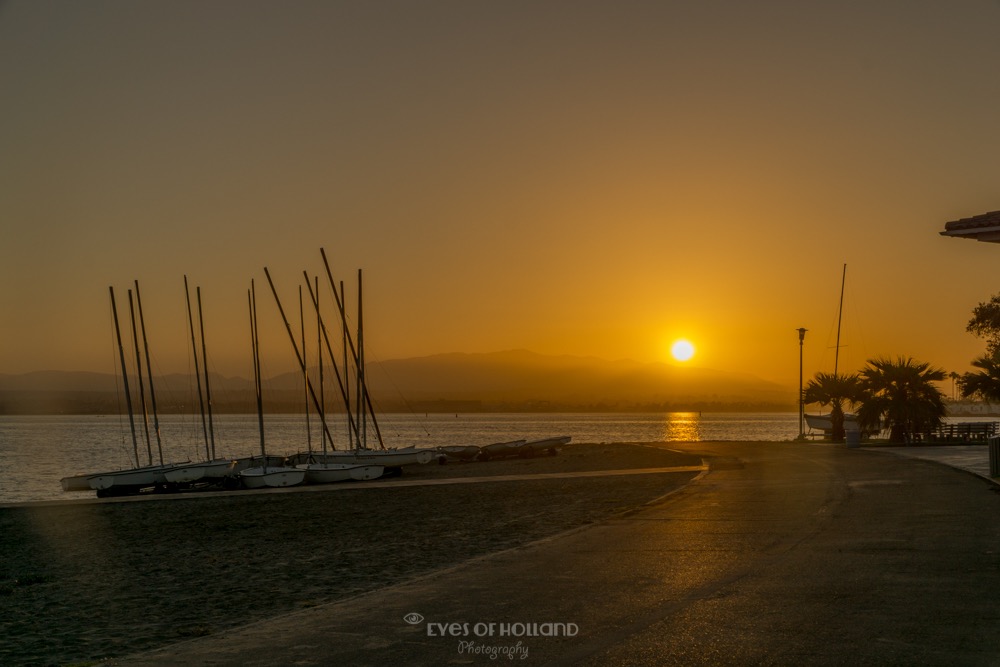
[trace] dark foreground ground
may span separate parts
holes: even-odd
[[[812,445],[744,443],[698,444],[675,446],[708,460],[712,470],[655,505],[576,531],[484,557],[362,595],[176,645],[122,661],[130,665],[227,665],[318,664],[385,665],[499,664],[509,659],[522,664],[571,665],[1000,665],[1000,499],[993,484],[965,472],[891,454]],[[535,510],[543,515],[561,502],[550,496]],[[591,497],[611,490],[588,489],[581,495]]]
[[[0,665],[90,664],[194,637],[213,636],[226,629],[340,600],[619,514],[654,499],[694,477],[694,472],[649,475],[484,482],[443,486],[378,486],[370,483],[333,485],[327,490],[159,498],[0,508]],[[575,445],[555,457],[470,464],[429,465],[409,470],[394,483],[436,482],[458,477],[564,473],[610,469],[659,467],[700,463],[698,458],[643,446]]]

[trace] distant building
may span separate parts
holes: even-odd
[[[945,223],[945,229],[940,235],[951,237],[974,239],[978,241],[1000,243],[1000,211],[994,211]]]

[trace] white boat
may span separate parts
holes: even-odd
[[[309,464],[301,464],[296,467],[305,471],[305,479],[308,484],[323,484],[344,481],[365,481],[381,477],[384,471],[384,467],[380,465],[329,463],[313,463]]]
[[[166,472],[174,467],[174,464],[165,464],[96,474],[88,477],[89,488],[99,492],[121,492],[134,491],[166,484],[167,480],[165,476]]]
[[[519,455],[519,448],[526,444],[527,440],[519,440],[494,443],[487,445],[481,447],[478,460],[487,461],[496,458],[501,458]]]
[[[189,463],[175,466],[164,473],[167,482],[173,484],[192,483],[198,481],[218,480],[233,475],[234,459],[217,459],[212,461]]]
[[[481,447],[477,445],[448,445],[435,448],[439,455],[443,455],[450,459],[465,461],[475,460],[479,455],[481,451]]]
[[[91,472],[62,478],[59,482],[63,491],[92,491],[99,487],[103,489],[109,488],[114,485],[114,480],[117,479],[119,485],[144,486],[156,486],[157,478],[150,470],[150,465],[140,468],[127,468],[123,470],[110,470],[106,472]],[[96,487],[91,484],[94,479],[101,479]],[[152,466],[152,468],[165,468],[169,466]],[[165,479],[161,479],[160,483],[164,483]]]
[[[249,468],[240,472],[240,478],[246,488],[254,489],[259,488],[270,488],[294,486],[304,482],[306,471],[300,468],[272,467],[265,467]]]
[[[88,491],[92,490],[89,483],[90,478],[102,473],[87,473],[64,477],[59,481],[64,492],[83,491]]]
[[[531,456],[541,453],[556,454],[558,447],[567,444],[572,440],[571,436],[558,436],[526,442],[518,448],[520,451],[525,452],[527,456]]]
[[[408,447],[406,448],[393,448],[377,450],[367,449],[343,450],[314,455],[317,460],[323,463],[356,464],[375,465],[386,467],[398,467],[408,465],[430,463],[435,457],[435,450],[423,448]]]
[[[569,443],[571,440],[571,436],[559,436],[530,441],[520,440],[508,442],[496,443],[482,447],[479,460],[489,460],[493,458],[516,457],[528,458],[543,453],[555,454],[559,446]]]
[[[811,429],[823,431],[826,435],[832,433],[833,428],[832,423],[832,419],[831,414],[819,415],[803,414],[807,426]],[[861,430],[857,420],[857,415],[850,413],[844,413],[844,426],[845,432],[858,432]]]

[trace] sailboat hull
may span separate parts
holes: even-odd
[[[217,459],[219,460],[188,464],[177,466],[165,472],[164,476],[167,482],[176,484],[183,483],[190,483],[203,480],[220,479],[231,475],[234,461],[230,459]]]
[[[482,447],[478,459],[484,461],[497,458],[514,457],[531,457],[545,452],[554,454],[559,446],[566,444],[571,441],[571,436],[559,436],[530,441],[520,440],[516,441],[496,443]]]
[[[175,463],[158,466],[154,466],[96,474],[88,478],[89,488],[98,491],[105,491],[113,489],[137,489],[153,487],[167,483],[165,475],[167,471],[175,467]]]
[[[529,456],[539,453],[545,452],[554,453],[557,447],[567,444],[572,440],[571,436],[560,436],[525,442],[519,449],[527,452]]]
[[[808,427],[812,429],[821,430],[827,433],[831,433],[833,428],[831,415],[818,415],[804,414],[803,416]],[[860,431],[860,427],[857,421],[856,415],[849,413],[845,413],[844,418],[844,428],[846,432]]]
[[[288,487],[302,484],[305,478],[305,471],[298,468],[287,468],[283,467],[269,468],[249,468],[240,472],[240,477],[245,487],[250,489]]]
[[[65,477],[59,481],[64,492],[83,491],[91,491],[90,480],[94,473],[85,474]]]
[[[479,456],[481,449],[479,445],[447,445],[437,447],[437,452],[451,459],[462,461],[471,461],[475,459]]]
[[[305,479],[308,484],[322,484],[346,481],[363,481],[379,478],[383,473],[384,467],[380,465],[350,464],[335,463],[300,464],[297,468],[305,470]]]
[[[316,455],[316,459],[324,463],[357,464],[374,465],[386,467],[397,467],[406,465],[423,464],[431,462],[435,457],[435,451],[430,449],[421,449],[410,447],[409,448],[378,450],[363,450],[341,451],[320,455]]]

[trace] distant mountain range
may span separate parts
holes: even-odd
[[[543,355],[521,350],[480,354],[443,354],[368,364],[368,386],[374,402],[382,411],[453,412],[488,411],[795,410],[796,390],[748,375],[691,367],[629,361],[609,361],[587,357]],[[0,374],[0,414],[106,413],[124,410],[120,379],[112,374],[46,371],[16,375]],[[164,413],[197,411],[197,383],[193,376],[175,374],[154,378],[158,409]],[[220,412],[250,412],[256,410],[250,380],[210,375],[214,410]],[[301,412],[304,392],[300,373],[288,373],[265,380],[265,409],[276,412]],[[339,390],[328,387],[326,396],[332,409],[340,409]]]

